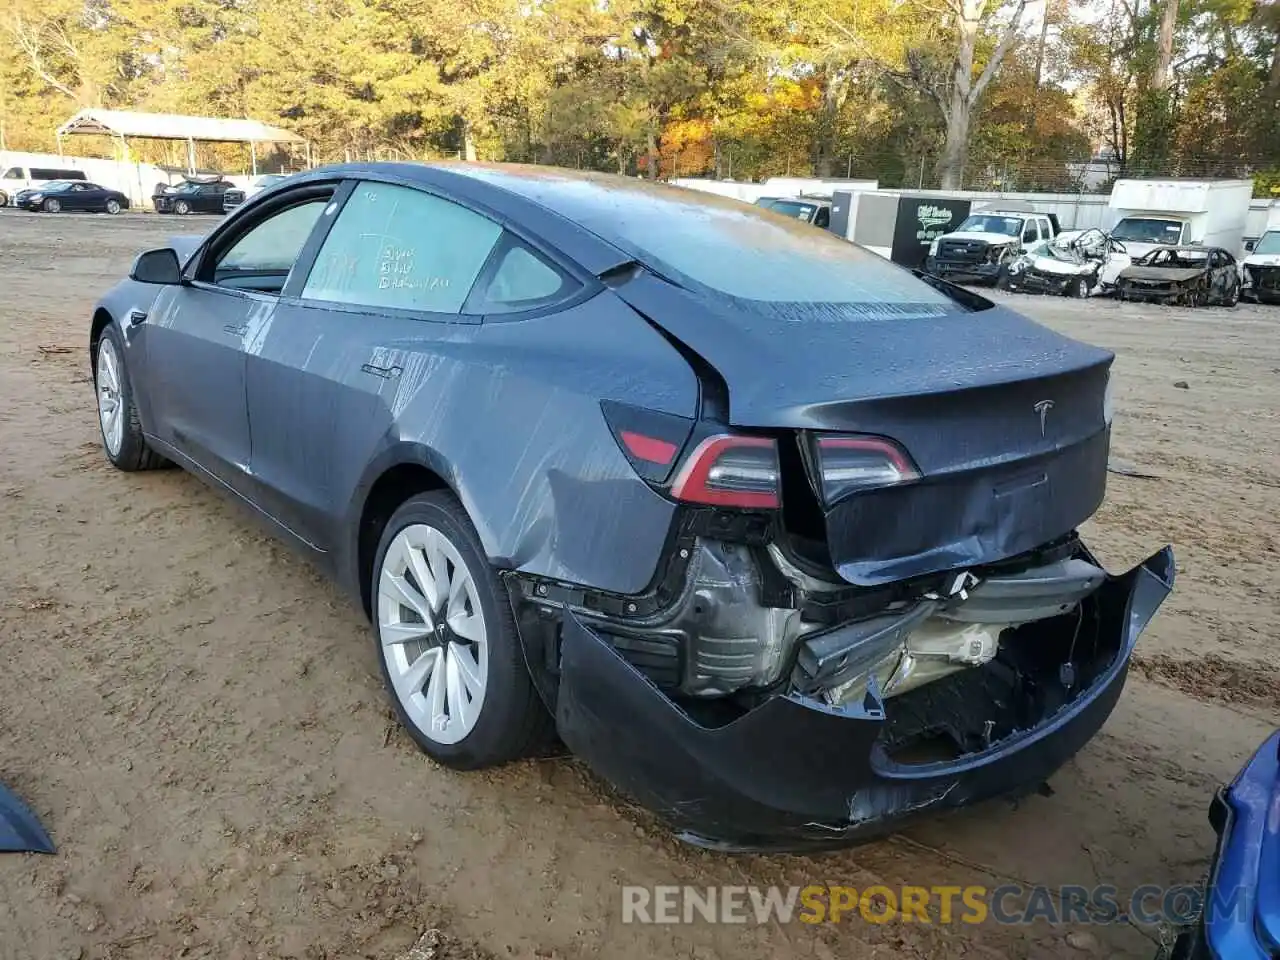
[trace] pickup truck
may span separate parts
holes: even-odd
[[[1006,275],[1008,266],[1026,250],[1052,239],[1060,232],[1056,216],[1038,212],[1028,205],[1005,202],[975,210],[952,232],[936,238],[930,246],[925,263],[926,272],[945,279],[962,282],[995,284]]]

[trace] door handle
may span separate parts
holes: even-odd
[[[239,325],[232,325],[228,324],[223,327],[223,331],[237,336],[243,336],[248,333],[249,328],[247,324]]]
[[[367,363],[362,365],[361,370],[366,373],[386,379],[398,378],[402,373],[402,368],[398,366],[383,367]]]

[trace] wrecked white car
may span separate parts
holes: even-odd
[[[1241,297],[1246,300],[1269,304],[1280,304],[1280,229],[1268,229],[1243,261]]]
[[[1118,276],[1132,262],[1123,243],[1098,229],[1091,229],[1064,232],[1052,239],[1030,248],[1008,265],[997,284],[1002,288],[1022,292],[1082,297],[1114,292]]]

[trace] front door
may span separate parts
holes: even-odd
[[[156,437],[246,497],[253,489],[249,478],[251,445],[246,395],[246,358],[268,331],[287,277],[326,201],[313,198],[282,210],[273,210],[222,237],[191,265],[187,283],[158,298],[145,324],[145,352],[152,383],[151,408]]]

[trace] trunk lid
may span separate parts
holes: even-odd
[[[860,492],[822,507],[832,567],[851,584],[871,585],[1005,559],[1067,534],[1096,510],[1103,495],[1109,433],[1105,399],[1112,353],[1061,336],[1000,306],[970,312],[961,307],[895,315],[892,307],[840,308],[822,304],[775,304],[696,294],[645,274],[616,289],[621,297],[714,368],[728,384],[730,424],[738,428],[872,434],[888,437],[904,447],[921,471],[923,479],[900,486]]]

